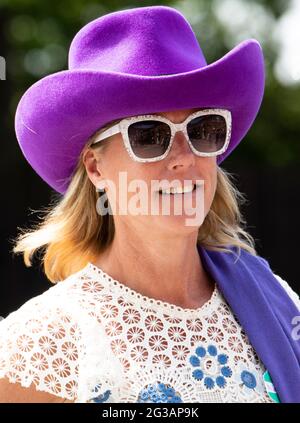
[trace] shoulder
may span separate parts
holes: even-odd
[[[293,301],[299,310],[300,310],[300,300],[299,296],[283,278],[272,270],[272,268],[268,260],[263,257],[258,255],[254,255],[245,250],[242,250],[242,256],[247,258],[252,262],[255,269],[258,263],[259,263],[264,266],[263,267],[267,269],[272,273],[276,280],[279,284],[285,291]]]
[[[31,299],[25,303],[17,310],[11,313],[0,322],[0,378],[4,378],[11,382],[17,382],[23,387],[30,387],[33,382],[37,391],[43,391],[70,400],[75,400],[77,396],[80,359],[84,353],[85,338],[97,323],[90,312],[92,302],[89,297],[89,291],[84,289],[87,282],[85,268],[50,288],[42,294]]]

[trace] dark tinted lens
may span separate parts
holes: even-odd
[[[204,115],[193,119],[187,126],[187,131],[190,139],[193,145],[197,151],[207,153],[211,152],[215,152],[219,150],[223,147],[226,140],[226,121],[224,117],[216,114],[210,115]]]
[[[171,133],[170,127],[166,123],[154,120],[147,120],[145,121],[138,122],[131,124],[128,128],[128,134],[131,147],[134,153],[140,158],[154,158],[160,156],[165,153],[168,147],[170,141]]]

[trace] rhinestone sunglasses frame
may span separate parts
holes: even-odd
[[[160,161],[164,159],[168,154],[172,146],[175,135],[179,130],[183,132],[193,153],[197,156],[206,157],[213,157],[224,153],[228,147],[231,138],[232,118],[231,113],[228,109],[210,108],[197,111],[191,114],[182,122],[177,124],[162,116],[150,114],[130,117],[125,118],[111,127],[103,131],[96,137],[91,145],[92,146],[113,135],[121,133],[124,145],[130,157],[135,161],[143,163]],[[171,130],[171,138],[167,150],[162,155],[152,158],[141,158],[135,155],[130,144],[128,133],[128,128],[131,124],[145,120],[155,120],[168,124]],[[226,138],[223,148],[215,152],[200,152],[194,148],[189,138],[187,131],[187,126],[190,121],[197,117],[205,115],[217,114],[223,116],[226,122]]]

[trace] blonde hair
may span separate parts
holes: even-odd
[[[40,259],[44,272],[49,280],[54,283],[64,279],[84,267],[88,262],[92,261],[108,247],[114,238],[115,229],[113,215],[109,214],[103,215],[97,214],[96,203],[99,195],[87,174],[83,161],[84,152],[91,147],[94,137],[118,121],[112,121],[91,137],[83,148],[69,186],[63,197],[55,198],[43,209],[36,211],[42,213],[41,221],[29,229],[17,228],[21,231],[13,241],[14,246],[12,250],[14,254],[23,254],[24,263],[27,267],[31,266],[34,253],[42,252]],[[232,181],[233,175],[217,166],[217,183],[216,192],[210,209],[203,223],[199,229],[198,242],[205,248],[216,251],[233,252],[226,247],[232,246],[236,247],[240,253],[241,248],[256,256],[254,239],[244,228],[245,222],[239,208],[246,200],[243,194],[237,189]],[[97,144],[97,148],[104,149],[106,144],[102,142]]]

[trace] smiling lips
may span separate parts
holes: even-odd
[[[195,190],[197,186],[195,185],[197,184],[192,184],[192,185],[181,187],[181,186],[174,188],[161,189],[159,190],[159,194],[167,195],[168,194],[178,194],[189,193]]]

